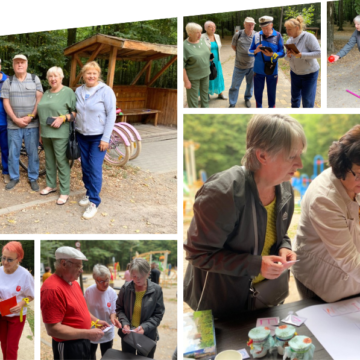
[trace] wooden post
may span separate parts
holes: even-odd
[[[111,88],[113,87],[115,71],[116,59],[117,53],[117,49],[116,47],[112,46],[110,51],[109,60],[108,72],[107,79],[107,85],[111,87]]]
[[[152,64],[152,60],[150,60],[149,63],[150,63],[146,71],[145,81],[145,85],[148,85],[150,82],[151,74]]]
[[[70,77],[69,82],[69,86],[70,88],[75,86],[76,85],[75,80],[76,76],[76,72],[77,62],[75,56],[73,55],[71,59]]]
[[[177,58],[177,56],[173,56],[171,60],[154,76],[151,80],[149,84],[147,84],[149,87],[153,85],[156,80],[163,74],[163,72],[175,62]]]
[[[141,76],[147,69],[151,64],[151,61],[148,61],[144,66],[139,72],[131,83],[130,85],[135,85],[140,78]]]

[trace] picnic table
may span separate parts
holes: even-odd
[[[126,109],[122,110],[122,116],[120,115],[119,117],[121,122],[127,122],[127,120],[128,116],[143,115],[147,115],[146,122],[148,122],[148,115],[153,114],[155,114],[154,121],[154,126],[157,126],[158,119],[158,115],[161,111],[160,110],[150,109]]]

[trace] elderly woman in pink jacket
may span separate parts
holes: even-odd
[[[301,203],[301,216],[294,247],[298,261],[292,268],[300,295],[304,298],[316,296],[327,302],[333,302],[360,293],[360,229],[359,216],[360,194],[360,125],[356,125],[338,140],[331,145],[328,154],[330,167],[318,176],[310,185]]]

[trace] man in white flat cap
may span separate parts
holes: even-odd
[[[4,108],[7,114],[7,123],[8,143],[9,151],[8,164],[10,180],[5,187],[6,190],[12,190],[19,182],[20,177],[19,168],[19,163],[20,153],[23,141],[28,155],[28,178],[32,191],[39,191],[39,186],[37,182],[39,174],[39,159],[38,155],[39,137],[39,122],[37,116],[37,106],[43,94],[43,89],[39,78],[35,75],[27,72],[28,62],[25,55],[19,54],[14,56],[13,63],[14,76],[9,76],[2,86],[1,92]]]
[[[254,29],[255,23],[254,19],[250,17],[246,17],[244,23],[244,29],[239,31],[233,36],[231,48],[236,52],[235,63],[231,86],[229,90],[229,100],[230,108],[235,107],[238,99],[239,89],[244,78],[246,79],[246,90],[244,96],[245,104],[248,109],[252,106],[250,100],[253,94],[253,77],[254,57],[248,54],[248,50],[252,42],[255,33]]]
[[[41,308],[43,320],[48,334],[53,338],[52,344],[54,359],[62,359],[66,360],[75,359],[90,359],[91,355],[91,348],[90,341],[99,341],[105,333],[100,329],[104,329],[109,326],[106,321],[99,320],[88,311],[87,305],[81,289],[76,280],[83,271],[82,261],[88,261],[83,253],[71,247],[64,246],[57,249],[55,253],[55,273],[46,280],[41,289]],[[97,324],[91,330],[92,322]]]
[[[269,16],[262,16],[259,20],[261,31],[255,34],[251,45],[248,54],[255,57],[254,70],[254,93],[257,108],[262,108],[262,102],[264,86],[266,80],[268,96],[268,102],[269,108],[275,108],[276,100],[276,90],[278,78],[278,59],[285,56],[283,40],[281,34],[273,29],[273,18]]]

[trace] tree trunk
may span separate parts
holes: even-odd
[[[68,29],[67,40],[67,47],[68,47],[76,43],[76,40],[77,28],[71,28],[73,29]],[[63,82],[65,83],[63,84],[69,86],[69,81],[70,77],[71,59],[69,58],[67,58],[67,62],[65,66],[65,69],[66,71],[69,76],[64,78]]]
[[[338,31],[343,31],[343,0],[339,0],[338,5],[338,10],[339,26]]]
[[[334,52],[334,4],[333,2],[328,2],[327,5],[327,48],[328,52]]]
[[[283,15],[283,7],[281,7],[281,12],[280,19],[279,30],[278,30],[280,33],[281,35],[282,31],[282,27]]]

